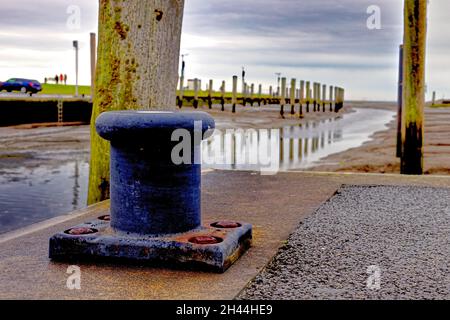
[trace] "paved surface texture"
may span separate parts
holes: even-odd
[[[450,276],[449,272],[450,250],[450,189],[437,188],[380,186],[345,186],[329,201],[324,204],[312,215],[303,221],[299,227],[291,236],[287,244],[265,270],[239,296],[244,299],[450,299]]]
[[[402,177],[394,175],[367,175],[304,173],[283,173],[273,176],[262,176],[258,173],[214,171],[203,175],[202,206],[204,222],[215,220],[241,220],[254,224],[254,238],[253,247],[234,265],[224,274],[215,274],[110,264],[80,264],[82,273],[81,290],[68,290],[66,286],[68,264],[51,262],[48,258],[48,239],[57,232],[108,213],[109,209],[107,202],[67,216],[58,218],[20,231],[0,236],[0,299],[13,299],[17,298],[32,299],[233,299],[260,272],[275,255],[291,233],[295,231],[301,221],[313,213],[344,184],[381,184],[450,187],[450,177]],[[383,256],[383,250],[375,250],[371,264],[379,262],[378,258]],[[441,196],[432,198],[444,202],[443,190]],[[310,269],[320,268],[320,264],[311,264]],[[411,277],[406,273],[403,276],[406,282]],[[344,228],[346,224],[339,224],[334,228]],[[328,231],[325,225],[323,231]]]

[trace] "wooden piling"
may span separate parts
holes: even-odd
[[[221,111],[224,111],[225,109],[225,98],[226,86],[226,82],[224,81],[222,81],[221,92]]]
[[[401,158],[402,150],[402,112],[403,90],[403,45],[400,45],[399,50],[399,63],[398,86],[398,99],[397,122],[397,147],[396,154],[397,158]]]
[[[194,81],[194,101],[193,105],[195,109],[197,109],[199,104],[199,99],[198,101],[199,95],[199,79],[195,78]]]
[[[336,86],[334,89],[334,110],[336,113],[339,112],[339,96],[338,98],[339,92],[339,87]]]
[[[273,88],[271,85],[269,88],[269,93],[270,97],[273,97]]]
[[[286,103],[286,79],[284,76],[281,80],[281,88],[280,93],[281,91],[280,100],[280,114],[283,119],[284,117],[284,106]]]
[[[310,112],[309,108],[310,110],[311,91],[310,86],[311,85],[309,80],[308,82],[307,80],[306,85],[306,112],[308,113]]]
[[[305,98],[305,81],[303,80],[301,80],[300,83],[299,101],[300,106],[299,107],[299,113],[300,117],[303,117],[303,102]]]
[[[178,107],[181,109],[183,105],[184,91],[184,76],[181,76],[180,79],[179,98],[178,96]]]
[[[316,88],[317,86],[316,93],[316,104],[317,108],[316,111],[320,112],[320,101],[321,95],[320,90],[321,92],[321,87],[320,83],[316,83]]]
[[[208,103],[209,109],[212,109],[212,102],[213,86],[213,80],[209,80],[208,97]]]
[[[91,101],[94,101],[95,91],[95,84],[96,64],[96,54],[97,50],[96,48],[97,44],[96,39],[96,33],[90,33],[90,48],[91,52],[90,57],[91,77]]]
[[[426,35],[427,29],[427,1],[405,0],[404,13],[404,54],[403,58],[404,72],[403,102],[402,121],[402,145],[401,174],[412,174],[419,175],[423,174],[423,136],[424,132],[423,123],[424,118],[425,96]]]
[[[236,113],[237,94],[238,80],[238,76],[233,76],[232,94],[232,113]]]
[[[436,91],[433,91],[432,98],[432,106],[435,106],[436,104]]]
[[[323,112],[326,112],[326,108],[327,92],[327,86],[324,84],[322,87],[322,102]]]
[[[259,84],[258,87],[258,102],[259,106],[261,106],[262,94],[262,84]]]
[[[247,83],[244,83],[243,86],[243,104],[244,108],[246,106],[247,98],[248,87]]]
[[[313,109],[315,113],[317,110],[317,84],[315,81],[313,84]]]
[[[250,103],[252,107],[254,104],[254,91],[255,85],[252,83],[250,87]]]
[[[290,96],[291,114],[291,115],[295,115],[295,104],[296,96],[295,98],[296,86],[296,80],[294,77],[292,80],[291,78]]]
[[[334,111],[333,110],[333,94],[334,88],[335,87],[331,86],[329,88],[329,98],[330,112]]]

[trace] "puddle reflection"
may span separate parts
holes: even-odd
[[[310,122],[297,126],[293,126],[270,130],[266,129],[258,129],[217,131],[210,139],[204,142],[202,150],[203,167],[227,170],[249,170],[273,172],[306,169],[316,165],[318,161],[329,155],[341,152],[349,149],[358,147],[369,140],[371,135],[378,131],[384,130],[386,125],[393,119],[395,113],[390,111],[369,109],[357,109],[355,113],[350,114],[334,119]]]

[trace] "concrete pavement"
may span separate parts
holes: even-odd
[[[257,173],[213,171],[203,175],[203,216],[205,221],[224,219],[248,221],[254,225],[254,245],[226,274],[216,274],[149,268],[142,266],[130,266],[107,264],[80,264],[82,278],[81,290],[68,290],[66,286],[68,264],[51,262],[48,258],[48,240],[55,232],[108,213],[108,203],[103,203],[80,212],[9,234],[0,237],[0,299],[15,299],[19,298],[32,299],[231,299],[236,297],[241,291],[268,263],[304,219],[310,215],[324,202],[328,199],[344,184],[403,185],[429,186],[450,188],[450,177],[412,177],[392,175],[313,173],[283,173],[273,176],[262,176]]]

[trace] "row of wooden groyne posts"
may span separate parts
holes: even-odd
[[[297,88],[298,83],[296,79],[291,79],[290,87],[287,88],[287,78],[281,78],[281,88],[277,88],[277,92],[273,92],[273,86],[269,86],[269,95],[263,95],[263,88],[260,83],[258,91],[255,95],[255,87],[253,83],[249,86],[246,82],[243,85],[242,95],[238,96],[238,77],[234,75],[231,97],[227,97],[225,89],[226,82],[223,80],[219,92],[213,91],[213,80],[209,80],[208,92],[207,96],[200,96],[200,79],[194,79],[194,96],[188,96],[184,95],[184,81],[180,78],[180,89],[177,98],[177,104],[180,109],[183,107],[185,101],[197,109],[201,100],[212,110],[214,103],[221,104],[221,111],[225,111],[225,105],[230,102],[232,106],[232,113],[236,113],[236,106],[239,104],[243,106],[266,105],[280,105],[280,115],[284,117],[286,104],[291,106],[290,114],[295,116],[296,112],[295,108],[298,103],[299,106],[298,116],[303,117],[304,112],[303,106],[307,114],[311,111],[318,112],[323,111],[338,112],[344,107],[345,89],[335,86],[329,86],[320,83],[301,80]]]

